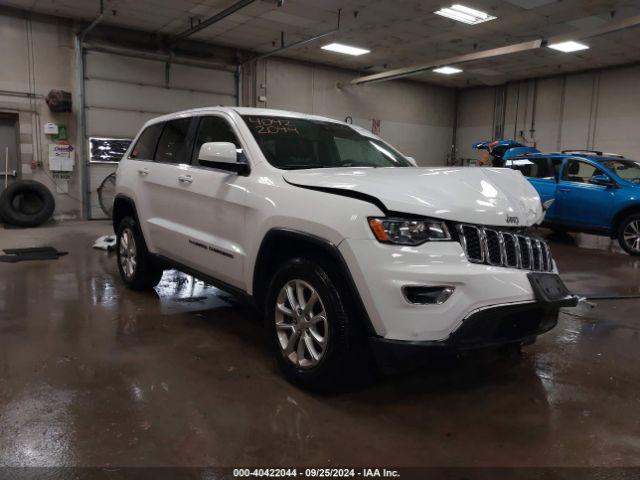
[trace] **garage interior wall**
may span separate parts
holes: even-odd
[[[495,125],[503,119],[504,129],[503,138],[512,138],[545,151],[558,151],[564,149],[590,149],[622,154],[631,158],[637,158],[640,147],[640,138],[637,134],[637,125],[640,109],[640,66],[635,65],[539,79],[509,83],[504,87],[473,88],[461,90],[459,99],[456,149],[459,158],[476,158],[476,153],[470,146],[475,142],[491,139]],[[504,109],[500,104],[500,88],[506,89]]]
[[[476,158],[471,146],[476,141],[492,138],[497,125],[502,129],[504,138],[515,138],[544,150],[557,150],[565,148],[589,148],[615,152],[634,157],[640,146],[640,137],[634,133],[640,100],[639,65],[510,83],[505,86],[463,89],[459,91],[457,116],[455,110],[455,90],[408,80],[384,82],[339,89],[337,84],[347,82],[357,74],[351,71],[273,57],[243,69],[243,105],[287,109],[344,119],[350,116],[355,124],[371,130],[374,120],[379,121],[380,135],[423,165],[445,165],[451,152],[454,118],[457,118],[456,143],[457,157]],[[43,132],[44,123],[51,122],[66,125],[69,143],[79,147],[82,140],[77,137],[78,101],[77,62],[74,40],[76,26],[65,20],[43,15],[30,14],[0,7],[0,40],[6,46],[0,71],[0,111],[19,114],[18,177],[37,180],[48,186],[56,198],[56,219],[83,218],[81,178],[85,160],[77,147],[75,170],[69,181],[61,179],[48,170],[48,147],[51,141]],[[169,73],[164,62],[91,51],[86,53],[85,72],[87,135],[132,138],[146,120],[163,113],[203,105],[236,105],[236,86],[234,73],[183,65],[171,65]],[[102,217],[96,198],[96,189],[104,177],[115,169],[114,165],[93,164],[89,169],[90,217]],[[44,97],[52,88],[73,92],[74,112],[53,114],[45,103]]]
[[[51,89],[74,90],[74,56],[73,33],[69,23],[54,18],[40,17],[36,20],[27,15],[0,14],[0,43],[3,47],[0,75],[0,112],[17,113],[19,118],[18,124],[19,136],[17,171],[18,178],[36,180],[46,185],[56,197],[56,218],[79,218],[82,206],[82,194],[76,159],[76,170],[70,180],[58,179],[48,170],[48,145],[52,142],[43,134],[43,125],[48,122],[66,125],[69,143],[76,145],[77,115],[73,113],[51,113],[45,102],[45,97]]]
[[[255,71],[257,90],[253,93],[257,97],[256,106],[297,111],[339,119],[352,118],[354,123],[370,130],[374,119],[380,121],[380,135],[405,154],[414,157],[421,166],[438,166],[445,165],[452,146],[455,93],[453,89],[434,86],[413,81],[392,81],[366,85],[338,88],[337,83],[347,83],[356,76],[353,72],[322,66],[276,58],[269,58],[259,62]],[[260,101],[260,97],[265,97],[265,101]]]
[[[237,105],[236,78],[235,73],[191,66],[175,64],[168,65],[161,61],[127,57],[115,54],[87,51],[85,58],[85,100],[87,137],[132,138],[145,122],[160,115],[186,109],[212,105]],[[104,178],[117,168],[113,163],[93,163],[89,165],[90,218],[101,218],[105,216],[98,203],[97,190]]]

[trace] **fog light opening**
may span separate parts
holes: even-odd
[[[426,305],[440,305],[446,302],[450,298],[456,288],[452,286],[404,286],[402,289],[405,299],[411,304]]]

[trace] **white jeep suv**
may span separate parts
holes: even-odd
[[[247,297],[264,313],[280,366],[289,379],[308,388],[330,388],[358,378],[374,358],[385,371],[424,358],[427,349],[461,349],[529,343],[556,324],[559,308],[577,303],[560,280],[547,244],[526,230],[543,219],[540,196],[518,170],[491,168],[416,168],[413,161],[367,130],[327,118],[267,109],[211,107],[158,117],[145,125],[119,164],[113,222],[117,235],[118,266],[125,285],[136,290],[152,288],[159,282],[163,269],[176,268],[230,292]]]

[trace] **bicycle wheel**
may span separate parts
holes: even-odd
[[[100,185],[97,190],[99,202],[101,208],[106,215],[111,219],[113,212],[113,206],[115,197],[116,177],[115,171],[109,175],[104,179]]]

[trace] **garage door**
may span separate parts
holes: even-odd
[[[85,63],[85,100],[87,131],[86,145],[91,137],[125,139],[131,139],[146,121],[163,114],[190,108],[217,105],[237,105],[235,73],[228,71],[174,64],[168,68],[164,61],[134,58],[110,53],[87,51]],[[104,161],[95,157],[89,159],[89,199],[89,218],[106,218],[99,204],[97,190],[105,177],[116,170],[117,163]]]

